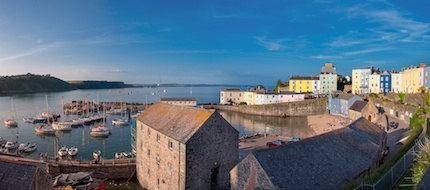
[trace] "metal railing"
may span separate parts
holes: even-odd
[[[393,188],[402,177],[407,170],[409,169],[417,155],[417,154],[421,149],[422,145],[426,143],[426,137],[425,135],[419,139],[415,144],[415,145],[408,150],[399,161],[396,162],[386,174],[379,179],[376,183],[372,184],[363,184],[365,183],[359,184],[361,185],[357,187],[353,190],[380,190],[393,189]]]

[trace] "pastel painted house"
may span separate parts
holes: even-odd
[[[329,96],[329,106],[328,110],[330,114],[341,116],[347,118],[349,117],[349,108],[353,105],[356,100],[363,100],[360,96],[352,94],[338,94]]]

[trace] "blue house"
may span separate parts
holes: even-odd
[[[390,92],[391,90],[391,74],[389,72],[385,71],[381,74],[380,75],[380,86],[381,90],[384,94],[384,95]]]
[[[356,100],[363,100],[360,96],[352,94],[336,94],[338,95],[333,95],[329,96],[329,113],[333,115],[336,115],[348,118],[349,116],[349,108],[353,105]]]

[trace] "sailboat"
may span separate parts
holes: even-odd
[[[35,130],[37,134],[54,134],[56,130],[51,126],[49,117],[48,116],[47,123],[42,123],[35,127]],[[45,113],[49,113],[49,109],[47,97],[46,95],[46,100],[47,112]]]
[[[129,118],[124,115],[123,116],[123,112],[121,112],[121,117],[119,118],[114,118],[112,121],[112,125],[118,126],[122,126],[130,124],[129,123]],[[121,105],[121,110],[123,109],[122,106],[122,102]]]
[[[52,123],[52,128],[57,131],[70,131],[72,130],[71,125],[71,123],[69,122],[65,122],[63,118],[65,117],[61,117],[62,119],[62,121],[60,122],[56,121]],[[62,110],[64,106],[64,101],[62,99]],[[64,112],[65,111],[62,111],[62,115]]]
[[[105,125],[105,119],[103,119],[103,123],[100,123],[96,124],[96,127],[92,128],[90,134],[90,136],[95,137],[106,137],[110,135],[110,129],[106,128]],[[103,118],[105,118],[105,108],[103,104]]]
[[[13,113],[12,116],[13,114],[12,118],[4,120],[4,125],[7,127],[18,127],[18,122],[14,120],[13,116],[15,115],[14,105],[13,100],[13,98],[11,98],[11,102],[12,112]]]

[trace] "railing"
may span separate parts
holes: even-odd
[[[96,162],[93,160],[51,160],[47,161],[51,164],[65,165],[74,166],[87,166],[85,167],[94,166],[113,166],[128,165],[132,165],[136,164],[136,162],[135,158],[129,158],[125,159],[110,159],[106,160],[102,159],[102,160]]]
[[[393,189],[393,188],[408,169],[409,169],[417,155],[417,154],[421,149],[421,145],[425,144],[426,142],[426,137],[425,135],[419,139],[415,144],[413,147],[411,147],[397,163],[393,165],[389,171],[375,183],[373,184],[362,184],[354,189],[355,190],[380,190]]]

